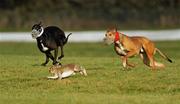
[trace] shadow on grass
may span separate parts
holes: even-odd
[[[37,67],[41,66],[42,67],[46,67],[46,65],[36,64],[32,64],[32,66]]]

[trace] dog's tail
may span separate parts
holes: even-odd
[[[172,63],[172,61],[169,57],[168,59],[168,56],[163,53],[157,48],[154,50],[156,51],[165,59],[171,63]]]
[[[68,35],[67,36],[65,39],[64,44],[66,44],[68,42],[69,36],[73,33],[71,33]]]

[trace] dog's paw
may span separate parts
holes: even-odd
[[[63,65],[59,62],[53,62],[53,65]]]
[[[41,66],[46,66],[47,63],[42,63]]]
[[[63,55],[62,55],[58,57],[58,60],[60,60],[65,56]]]
[[[122,69],[123,71],[127,71],[132,70],[132,67],[128,66],[127,67],[123,67]]]

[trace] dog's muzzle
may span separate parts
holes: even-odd
[[[41,29],[37,30],[38,29],[33,29],[31,34],[33,39],[40,37],[44,32],[44,28],[42,26]]]
[[[113,43],[114,41],[110,39],[106,38],[104,38],[103,41],[106,45],[109,45]]]
[[[34,28],[31,32],[32,38],[35,39],[37,38],[40,33],[40,32],[35,29]]]

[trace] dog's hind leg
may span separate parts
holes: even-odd
[[[61,52],[61,56],[58,57],[58,60],[60,60],[64,57],[63,46],[60,46]]]
[[[149,66],[154,70],[155,69],[156,69],[155,61],[154,56],[155,49],[154,51],[155,48],[153,47],[155,47],[153,43],[149,42],[150,43],[145,44],[145,46],[143,46],[145,52],[144,56],[145,54],[147,56],[146,60],[147,58]]]
[[[53,64],[54,65],[58,63],[57,60],[58,53],[58,49],[57,47],[54,51],[54,55]]]
[[[165,65],[159,62],[154,61],[156,67],[161,68],[165,68]]]
[[[156,69],[155,61],[153,55],[154,54],[147,54],[148,58],[150,62],[150,66],[153,70]]]
[[[144,52],[142,53],[140,53],[140,57],[143,61],[144,64],[148,66],[150,66],[150,60],[148,58],[146,53]]]

